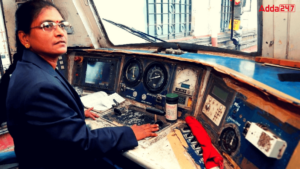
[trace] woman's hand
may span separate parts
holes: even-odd
[[[147,137],[154,137],[158,135],[156,133],[152,133],[159,130],[159,125],[157,124],[151,124],[153,125],[147,124],[145,124],[140,126],[135,125],[131,126],[132,129],[136,137],[137,141],[141,140]]]
[[[85,117],[90,118],[92,118],[94,120],[100,116],[95,113],[91,112],[91,111],[93,108],[94,107],[90,108],[86,110],[85,111],[84,115],[85,113]]]

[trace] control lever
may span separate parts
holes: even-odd
[[[121,110],[117,108],[120,104],[114,99],[112,100],[116,103],[112,105],[114,108],[114,112],[116,116],[118,116],[122,114]]]
[[[166,113],[162,110],[157,109],[155,108],[151,108],[147,107],[146,110],[148,112],[152,114],[154,114],[155,120],[156,125],[157,123],[157,115],[164,116]]]

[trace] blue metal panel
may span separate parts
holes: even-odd
[[[120,91],[120,95],[124,97],[129,98],[138,102],[140,102],[154,107],[157,105],[163,107],[165,106],[166,99],[165,96],[168,92],[170,92],[172,88],[171,83],[173,80],[173,73],[175,70],[175,66],[170,64],[171,63],[166,63],[163,65],[167,68],[168,72],[168,81],[165,88],[159,93],[157,93],[162,95],[162,99],[160,103],[158,102],[156,102],[156,94],[151,94],[145,87],[142,81],[136,86],[134,87],[126,87],[126,90],[124,91]],[[147,66],[144,65],[148,65],[153,62],[155,62],[153,60],[143,59],[142,60],[142,64],[144,67],[144,68],[143,72]],[[126,63],[132,57],[126,57],[125,62]],[[146,95],[146,99],[144,100],[142,99],[142,95],[144,94]],[[137,95],[135,98],[133,95],[134,90],[136,93],[137,91]]]
[[[241,138],[240,144],[241,142],[240,148],[236,154],[234,154],[233,159],[240,165],[243,159],[246,158],[256,166],[261,169],[270,169],[268,168],[277,169],[286,168],[287,165],[300,139],[300,130],[295,128],[288,124],[280,122],[277,118],[263,111],[256,107],[254,107],[248,104],[241,99],[237,97],[235,98],[233,106],[230,109],[228,114],[226,118],[226,123],[232,123],[237,125],[239,129]],[[268,158],[248,141],[242,133],[244,125],[245,126],[246,121],[258,123],[265,125],[272,132],[283,140],[287,142],[287,147],[281,159]],[[233,110],[239,108],[238,112],[234,113],[233,114]]]
[[[295,98],[300,99],[300,82],[282,82],[279,80],[277,75],[280,73],[300,73],[300,71],[298,70],[294,70],[274,67],[268,66],[261,66],[263,65],[254,61],[236,58],[223,57],[219,56],[202,54],[197,54],[187,53],[185,54],[179,56],[179,57],[196,60],[198,61],[215,64],[221,65],[227,67],[256,80],[269,86]]]

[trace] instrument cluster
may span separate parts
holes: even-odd
[[[126,57],[124,66],[122,72],[121,82],[119,86],[120,88],[120,94],[122,96],[136,101],[142,103],[155,107],[162,108],[165,103],[165,96],[170,90],[170,83],[175,66],[174,64],[166,62],[160,62],[148,59],[142,57],[136,58],[138,57]]]
[[[183,109],[191,111],[193,107],[195,101],[197,97],[198,89],[200,85],[202,71],[203,69],[198,66],[198,67],[175,62],[157,59],[153,60],[147,58],[139,57],[126,57],[122,71],[121,82],[119,86],[120,88],[120,94],[124,97],[155,107],[159,108],[163,108],[165,104],[165,95],[168,93],[177,93],[179,96],[179,102],[178,106]]]

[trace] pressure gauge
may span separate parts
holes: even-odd
[[[236,132],[232,127],[227,127],[229,128],[225,128],[222,132],[219,139],[219,143],[222,148],[226,153],[230,154],[236,151],[238,147],[239,141],[239,139]]]
[[[157,62],[154,62],[147,67],[144,74],[143,81],[146,88],[152,93],[158,93],[162,91],[166,85],[167,84],[168,74],[166,68],[161,64]]]
[[[141,62],[138,59],[134,58],[128,61],[124,67],[123,72],[123,79],[126,85],[130,87],[134,87],[135,86],[140,82],[142,77],[143,69]]]
[[[174,87],[175,85],[175,91],[181,93],[187,94],[188,95],[192,95],[194,90],[195,90],[195,86],[197,81],[197,73],[193,70],[189,68],[185,68],[185,69],[178,68],[175,82]]]

